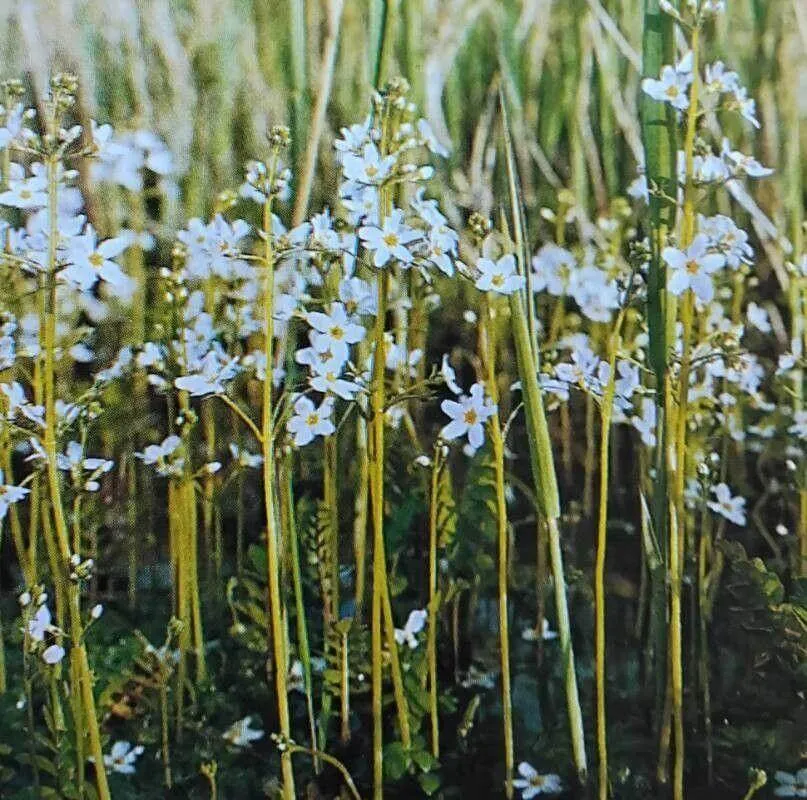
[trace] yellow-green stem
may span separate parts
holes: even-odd
[[[383,679],[382,628],[383,583],[384,577],[383,529],[384,505],[383,493],[384,375],[385,350],[384,329],[388,277],[386,271],[378,275],[378,304],[376,322],[371,404],[370,492],[371,496],[373,529],[373,570],[371,616],[372,704],[373,726],[373,795],[376,800],[383,798],[383,727],[382,704]]]
[[[264,306],[264,350],[266,373],[263,386],[261,430],[263,454],[263,482],[266,523],[266,545],[272,644],[274,657],[277,704],[281,735],[288,741],[291,735],[287,685],[288,664],[286,652],[284,617],[280,585],[280,565],[275,500],[275,463],[273,430],[272,367],[274,363],[274,255],[272,239],[272,195],[269,194],[264,204],[263,215],[263,230],[265,239],[263,300]],[[291,755],[287,749],[281,753],[284,800],[295,800],[294,776]],[[275,151],[268,173],[269,185],[273,184],[278,160]]]
[[[431,734],[432,754],[439,759],[439,725],[436,647],[438,618],[437,579],[437,519],[440,472],[442,468],[442,446],[438,444],[434,450],[432,466],[429,523],[429,556],[428,560],[429,580],[429,592],[427,644],[429,687],[429,703],[431,722]]]
[[[56,284],[58,234],[58,181],[57,177],[58,161],[54,154],[48,160],[49,253],[42,349],[44,354],[44,373],[43,377],[45,416],[44,446],[47,456],[47,478],[54,523],[54,531],[60,562],[54,578],[68,604],[71,645],[71,665],[75,663],[75,674],[81,685],[72,688],[81,698],[82,710],[74,722],[77,740],[89,734],[90,752],[95,761],[96,787],[100,800],[109,800],[110,794],[103,759],[103,755],[92,687],[92,679],[83,638],[83,626],[81,618],[79,588],[78,584],[69,580],[70,560],[70,535],[62,504],[60,480],[57,465],[55,367],[57,301]]]
[[[281,473],[280,518],[290,555],[296,614],[297,644],[302,665],[310,734],[312,748],[316,748],[316,725],[314,715],[311,670],[311,661],[300,560],[298,536],[294,512],[291,456],[287,456],[282,462]],[[320,769],[319,759],[315,755],[314,760],[315,772],[319,773]]]
[[[684,494],[686,469],[686,442],[690,364],[690,344],[694,312],[694,299],[691,291],[687,291],[681,306],[683,346],[678,388],[678,404],[675,422],[674,455],[671,467],[674,474],[673,512],[671,521],[669,547],[670,581],[670,682],[674,748],[673,777],[673,800],[683,800],[684,750],[682,635],[681,604],[681,591],[684,550],[686,539],[686,510]],[[692,68],[693,80],[691,85],[684,147],[686,170],[682,229],[679,244],[682,250],[686,250],[694,239],[695,223],[694,149],[698,118],[698,98],[700,85],[699,68],[699,48],[700,26],[693,28],[691,46],[693,62]]]
[[[508,799],[513,796],[512,778],[514,766],[513,728],[509,644],[508,595],[508,543],[509,538],[505,489],[504,444],[499,416],[495,414],[490,418],[488,426],[490,434],[495,473],[498,553],[498,601],[501,679],[502,684],[503,726],[505,778],[505,794]],[[482,356],[485,366],[487,391],[493,403],[498,403],[498,389],[496,379],[496,345],[492,323],[487,302],[483,302],[481,311],[480,340],[483,351]]]
[[[595,619],[595,674],[596,696],[596,725],[598,756],[598,795],[601,800],[606,800],[609,794],[606,716],[606,666],[605,593],[604,582],[606,559],[607,537],[610,433],[616,382],[616,358],[619,345],[619,333],[623,317],[622,311],[618,316],[608,349],[609,377],[602,400],[600,442],[600,488],[598,513],[597,544],[594,579]]]

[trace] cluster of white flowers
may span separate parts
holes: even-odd
[[[51,613],[47,605],[48,595],[43,591],[38,592],[35,601],[28,590],[18,597],[25,622],[24,632],[31,651],[38,653],[44,663],[52,666],[62,662],[66,652],[60,643],[63,633],[53,622]]]
[[[569,250],[556,244],[546,244],[541,247],[532,259],[531,287],[536,292],[545,292],[558,298],[571,297],[587,318],[595,322],[608,322],[620,305],[620,281],[628,277],[624,265],[614,262],[605,252],[601,252],[592,244],[585,246],[579,259]]]
[[[570,361],[556,364],[552,374],[541,374],[541,383],[547,391],[565,402],[569,399],[571,389],[575,388],[599,398],[603,397],[611,376],[610,364],[598,356],[592,348],[589,338],[583,333],[568,338],[559,344],[570,350]],[[624,414],[632,409],[632,397],[641,388],[640,366],[625,359],[619,359],[616,363],[614,406],[617,420],[624,420]]]

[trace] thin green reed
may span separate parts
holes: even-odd
[[[576,674],[559,527],[560,501],[550,436],[544,406],[543,393],[538,382],[539,357],[536,343],[530,332],[528,308],[532,300],[525,296],[525,292],[514,292],[509,296],[512,327],[526,418],[531,467],[538,506],[547,524],[551,566],[554,583],[558,631],[564,666],[566,697],[574,764],[581,784],[586,782],[588,773],[583,722]],[[503,122],[509,188],[513,218],[523,219],[518,191],[517,174],[513,152],[511,133],[505,116]],[[526,272],[523,241],[516,241],[516,251],[521,274]],[[522,236],[521,226],[516,226],[516,236]]]
[[[667,407],[665,400],[669,390],[667,367],[667,356],[669,348],[669,314],[667,309],[666,270],[661,254],[668,233],[674,229],[677,209],[675,198],[677,193],[676,176],[677,143],[675,113],[669,104],[659,103],[643,92],[640,101],[640,111],[647,183],[655,189],[649,193],[649,229],[651,256],[648,284],[647,316],[649,335],[649,361],[656,383],[657,441],[652,516],[659,551],[665,558],[668,526],[668,512],[667,503],[669,480],[665,453],[668,443],[665,439]],[[666,616],[666,569],[657,569],[652,572],[649,636],[647,647],[648,663],[655,677],[655,720],[661,719],[666,687],[666,661],[667,641]],[[643,40],[643,77],[656,77],[664,64],[672,63],[674,59],[673,24],[671,18],[660,10],[659,0],[645,0]]]

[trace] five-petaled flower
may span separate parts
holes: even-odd
[[[519,290],[524,286],[525,278],[518,274],[515,258],[511,253],[501,257],[495,262],[487,258],[480,258],[476,265],[480,274],[474,285],[481,291],[492,291],[500,294],[509,295]]]
[[[359,234],[366,248],[373,253],[373,264],[379,268],[385,266],[390,259],[396,259],[405,264],[410,263],[414,257],[406,245],[420,238],[420,234],[415,230],[404,223],[403,210],[395,209],[386,218],[381,228],[372,225],[362,226],[359,230]]]
[[[668,290],[676,295],[680,295],[690,288],[702,303],[710,303],[714,296],[714,287],[711,275],[725,265],[725,255],[708,251],[709,240],[704,234],[699,234],[685,251],[670,247],[665,247],[662,252],[662,257],[671,270],[668,279]]]
[[[139,756],[145,751],[143,745],[133,746],[129,741],[117,741],[113,745],[109,754],[104,754],[104,763],[106,767],[114,772],[127,775],[134,774],[135,770],[135,763]]]
[[[300,447],[310,443],[317,436],[327,436],[335,432],[335,427],[330,418],[333,410],[333,400],[331,396],[326,397],[317,408],[311,399],[302,394],[296,401],[294,405],[294,415],[287,421],[287,430],[292,435],[295,446]]]
[[[446,399],[441,403],[441,408],[445,414],[451,417],[451,421],[441,430],[440,436],[444,439],[451,440],[467,435],[470,447],[474,450],[478,449],[484,443],[484,423],[497,412],[497,407],[485,394],[483,386],[477,382],[471,387],[469,395],[460,397],[458,401]]]
[[[416,649],[418,645],[417,634],[422,631],[426,623],[428,616],[427,610],[417,609],[410,612],[406,623],[403,629],[395,629],[394,633],[396,641],[399,645],[407,644],[410,649]]]
[[[520,790],[523,800],[529,800],[541,794],[556,794],[562,791],[562,782],[557,774],[539,774],[528,762],[521,762],[518,766],[518,771],[521,777],[512,781],[513,788]]]
[[[264,735],[264,731],[251,727],[252,716],[246,716],[232,724],[222,736],[228,743],[235,747],[242,748],[248,746],[252,742],[261,739]]]
[[[732,497],[730,489],[726,483],[720,483],[710,489],[715,496],[715,500],[706,502],[709,508],[735,524],[743,527],[746,523],[745,507],[746,499],[740,496]]]

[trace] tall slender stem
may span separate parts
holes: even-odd
[[[371,404],[371,455],[370,469],[373,530],[373,568],[371,620],[373,746],[373,769],[374,783],[373,796],[378,800],[383,797],[383,727],[382,704],[383,670],[382,647],[382,619],[384,564],[383,518],[384,514],[383,486],[384,380],[385,345],[384,334],[388,277],[387,271],[382,271],[378,277],[378,304],[376,322]]]
[[[575,669],[575,660],[571,637],[571,629],[559,528],[560,504],[550,437],[543,404],[543,395],[537,379],[538,362],[533,343],[530,339],[524,303],[519,292],[510,295],[511,320],[524,399],[533,478],[540,509],[546,518],[550,553],[550,561],[554,584],[559,642],[563,659],[567,709],[574,762],[580,783],[587,781],[587,763],[582,713]]]
[[[297,644],[302,665],[311,743],[312,749],[317,746],[313,701],[311,659],[304,599],[298,536],[293,502],[292,467],[290,457],[286,457],[282,462],[281,475],[281,494],[280,501],[281,519],[288,545],[290,555],[295,603],[297,634]],[[320,771],[319,758],[314,756],[314,765],[316,773]]]
[[[96,787],[100,800],[109,800],[110,796],[104,762],[90,671],[83,636],[78,583],[69,580],[70,553],[70,534],[64,512],[57,462],[55,368],[57,302],[56,285],[58,233],[58,157],[54,154],[48,157],[49,233],[49,249],[44,328],[42,340],[44,355],[44,394],[45,416],[44,448],[47,455],[47,479],[54,522],[54,530],[60,561],[54,579],[61,588],[62,596],[68,603],[71,646],[71,671],[80,683],[72,688],[81,699],[81,712],[75,722],[77,741],[89,734],[91,756],[95,759]]]
[[[429,554],[428,559],[429,581],[429,592],[427,646],[429,685],[429,703],[431,722],[431,735],[432,753],[436,759],[440,757],[437,670],[437,639],[438,611],[437,581],[438,509],[440,475],[443,467],[442,454],[442,446],[438,444],[434,449],[431,478],[431,487],[429,517]]]
[[[609,378],[602,400],[599,462],[600,482],[597,543],[594,582],[595,614],[595,678],[596,690],[598,765],[598,795],[601,800],[606,800],[609,794],[605,691],[606,685],[605,663],[606,659],[605,599],[604,578],[605,574],[607,539],[610,434],[616,383],[616,358],[619,345],[619,333],[624,315],[621,311],[617,318],[614,330],[609,340],[608,354]]]
[[[488,423],[492,449],[495,473],[498,555],[498,602],[500,657],[502,692],[505,776],[505,793],[508,800],[513,796],[512,776],[514,767],[514,753],[510,661],[508,603],[508,551],[509,537],[505,490],[504,445],[500,420],[497,414],[493,414]],[[483,303],[481,313],[480,338],[483,351],[482,356],[485,366],[487,391],[493,402],[498,404],[498,391],[496,379],[496,344],[487,301]]]
[[[272,382],[274,355],[274,257],[272,234],[272,194],[268,192],[263,209],[263,229],[265,245],[263,262],[264,272],[263,300],[264,306],[264,351],[266,371],[263,387],[261,429],[261,442],[263,450],[263,482],[266,523],[266,542],[270,613],[277,701],[281,736],[289,741],[291,733],[287,686],[288,665],[287,661],[283,607],[280,586],[280,565],[275,496],[275,459],[274,448]],[[290,750],[284,749],[281,753],[281,762],[284,800],[294,800],[295,794],[293,769]],[[272,155],[268,173],[268,186],[273,185],[278,159],[276,148]]]
[[[676,800],[683,799],[684,747],[681,592],[683,563],[686,541],[686,506],[685,502],[686,450],[691,341],[694,311],[694,298],[691,290],[685,294],[681,310],[683,346],[678,384],[678,404],[675,423],[674,450],[670,455],[673,460],[671,466],[675,479],[673,500],[674,510],[670,528],[669,556],[670,572],[670,685],[675,749],[673,771],[673,795]],[[697,24],[693,30],[691,45],[693,60],[692,69],[693,81],[691,86],[684,147],[686,170],[683,217],[680,245],[684,250],[692,243],[695,231],[694,147],[698,119],[699,71],[699,44],[700,28]]]

